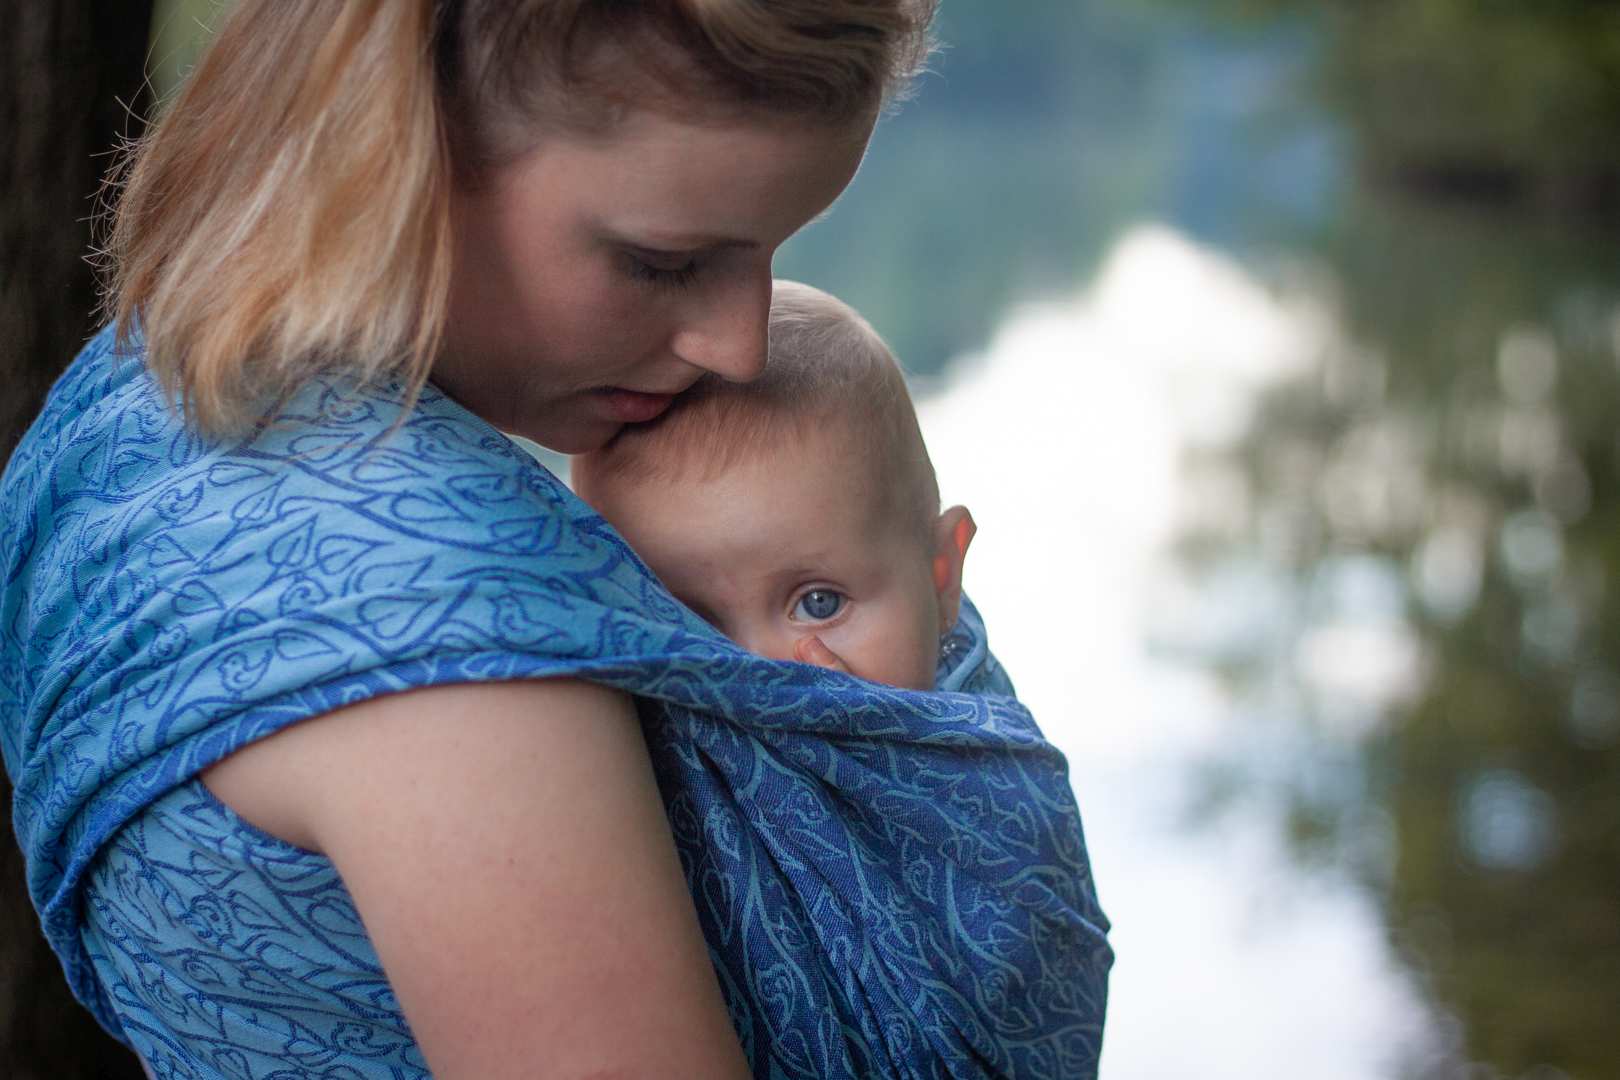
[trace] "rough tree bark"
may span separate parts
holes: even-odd
[[[93,328],[96,293],[93,275],[86,262],[95,192],[120,134],[134,134],[145,107],[143,69],[152,13],[152,0],[9,0],[0,16],[0,183],[0,463],[8,456],[50,385]],[[58,963],[45,945],[24,889],[22,861],[11,829],[10,787],[0,780],[0,1075],[15,1080],[139,1079],[142,1074],[132,1055],[104,1033],[69,995]]]

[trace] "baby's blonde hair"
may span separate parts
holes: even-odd
[[[108,308],[126,342],[138,326],[152,371],[202,431],[218,435],[250,426],[266,403],[324,371],[366,382],[399,377],[413,396],[426,380],[444,337],[451,269],[450,192],[534,147],[543,129],[605,129],[626,108],[644,106],[679,113],[767,113],[812,123],[838,124],[871,114],[915,72],[928,52],[927,28],[935,0],[237,0],[188,82],[108,182],[116,201],[104,254]]]
[[[938,486],[901,368],[889,348],[868,322],[848,305],[822,291],[795,281],[775,281],[769,317],[768,361],[763,375],[748,383],[729,382],[711,373],[704,376],[655,422],[625,426],[605,447],[574,459],[574,476],[584,496],[612,483],[677,483],[684,478],[711,479],[740,463],[786,452],[811,435],[832,432],[846,440],[857,458],[869,462],[882,511],[927,541],[939,508]]]

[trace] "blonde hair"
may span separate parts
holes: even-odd
[[[795,444],[813,435],[833,433],[868,465],[881,511],[927,542],[940,508],[937,481],[900,366],[889,348],[867,321],[842,301],[809,285],[780,280],[774,283],[768,330],[769,361],[762,376],[747,383],[730,382],[712,374],[705,375],[654,422],[623,427],[604,447],[573,459],[574,483],[588,502],[603,487],[616,483],[677,483],[685,478],[711,479],[742,463],[794,451]]]
[[[103,254],[108,310],[122,338],[143,337],[149,368],[204,433],[223,434],[250,426],[270,401],[324,371],[368,383],[398,377],[412,396],[424,385],[443,338],[450,286],[452,189],[531,149],[543,123],[599,130],[633,104],[683,112],[759,109],[832,124],[869,114],[897,93],[925,59],[934,0],[238,0],[189,80],[110,178],[111,220]]]

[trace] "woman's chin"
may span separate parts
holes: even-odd
[[[515,432],[530,442],[537,445],[543,449],[567,456],[574,456],[588,453],[602,448],[617,430],[616,425],[613,430],[605,432],[572,432],[549,434],[543,438],[521,431]]]
[[[588,453],[600,449],[610,441],[624,425],[620,422],[603,419],[570,418],[566,423],[516,423],[503,427],[504,431],[551,452],[571,456]]]

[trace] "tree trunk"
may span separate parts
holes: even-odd
[[[7,458],[49,386],[93,329],[96,295],[94,276],[84,260],[90,246],[90,219],[101,176],[120,135],[138,133],[145,102],[143,68],[152,14],[152,0],[10,0],[0,20],[0,130],[8,146],[0,162],[0,462]],[[0,1075],[15,1080],[95,1080],[142,1076],[132,1054],[108,1037],[69,995],[59,965],[44,942],[23,885],[23,867],[11,827],[9,786],[0,785]]]

